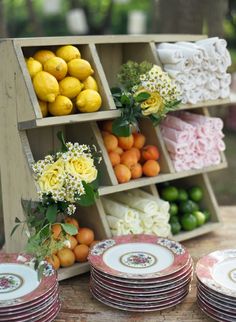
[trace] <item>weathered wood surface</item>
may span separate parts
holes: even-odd
[[[179,321],[184,322],[200,322],[213,321],[201,312],[196,303],[196,282],[195,277],[192,283],[192,289],[183,303],[171,309],[150,313],[134,313],[122,311],[110,308],[102,304],[92,297],[89,291],[89,274],[85,274],[80,276],[68,279],[60,283],[62,305],[62,309],[55,322],[106,322],[110,321],[119,322],[154,322],[158,321],[175,322]],[[236,236],[235,232],[236,228],[236,207],[222,207],[220,208],[223,219],[223,225],[215,232],[184,242],[183,243],[189,250],[195,263],[202,256],[217,249],[235,248],[236,242]]]

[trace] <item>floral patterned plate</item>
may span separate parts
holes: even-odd
[[[124,283],[119,281],[109,280],[105,277],[102,276],[102,274],[98,274],[97,271],[93,270],[92,268],[91,273],[91,274],[97,281],[101,281],[101,283],[106,283],[104,284],[116,287],[124,287],[138,289],[148,289],[156,287],[164,287],[177,283],[179,283],[187,279],[191,275],[193,271],[193,267],[191,265],[184,273],[184,274],[177,278],[171,279],[169,281],[161,282],[163,283],[155,282],[155,281],[151,284],[142,284]]]
[[[152,235],[139,234],[141,235],[124,235],[105,240],[96,244],[91,250],[88,258],[91,265],[98,270],[107,274],[120,277],[132,279],[145,279],[156,278],[172,274],[182,269],[184,265],[188,262],[190,256],[187,250],[180,243],[164,238],[162,238]]]
[[[186,265],[180,270],[178,272],[162,277],[151,279],[143,279],[145,280],[139,279],[134,279],[122,278],[109,275],[102,272],[93,267],[91,267],[91,271],[95,273],[98,277],[102,277],[104,280],[105,278],[107,282],[113,283],[113,282],[117,283],[134,285],[138,284],[138,286],[147,287],[154,284],[158,285],[162,285],[169,284],[176,280],[178,280],[184,275],[191,269],[192,271],[193,267],[193,262],[191,258],[190,258]]]
[[[157,311],[169,308],[174,306],[182,302],[187,295],[189,293],[187,292],[179,298],[175,300],[170,301],[168,304],[162,305],[158,305],[154,306],[152,305],[143,306],[137,305],[139,306],[130,306],[129,304],[125,304],[125,303],[121,305],[119,303],[118,305],[116,301],[110,301],[102,296],[101,296],[92,289],[90,289],[91,292],[94,297],[99,301],[108,306],[118,309],[127,311],[140,312],[146,312]]]
[[[236,249],[230,249],[226,250],[215,251],[204,257],[199,260],[196,266],[196,274],[199,281],[207,287],[217,292],[236,299]]]
[[[38,280],[38,275],[36,271],[30,267],[24,264],[20,264],[17,260],[19,254],[6,254],[2,253],[4,254],[0,254],[0,308],[10,308],[10,307],[24,304],[40,298],[54,286],[56,285],[57,277],[56,273],[53,271],[47,276],[43,275],[41,281]]]
[[[214,291],[206,287],[205,286],[205,285],[198,282],[197,284],[197,288],[204,292],[204,294],[207,294],[207,296],[210,296],[224,303],[228,304],[232,306],[232,305],[236,306],[236,300],[227,296]]]

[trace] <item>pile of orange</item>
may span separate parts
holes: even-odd
[[[74,217],[66,217],[65,222],[73,225],[77,228],[78,232],[76,235],[71,235],[67,234],[65,239],[69,241],[68,246],[61,249],[56,253],[46,259],[56,270],[62,267],[67,267],[71,266],[76,262],[86,262],[89,252],[90,247],[91,247],[98,242],[94,240],[94,232],[89,228],[84,227],[80,229],[78,221]],[[54,239],[60,240],[63,232],[60,224],[52,224],[52,234]]]
[[[135,179],[139,178],[143,176],[151,177],[159,175],[160,170],[160,166],[157,160],[159,159],[159,153],[158,148],[154,145],[145,145],[146,141],[146,137],[142,133],[136,132],[127,137],[118,137],[112,133],[112,121],[104,121],[101,126],[103,141],[107,151],[116,176],[119,183],[124,183],[130,181],[131,179]]]

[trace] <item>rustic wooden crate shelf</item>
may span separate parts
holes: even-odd
[[[10,235],[16,215],[23,220],[24,215],[20,200],[37,200],[37,191],[30,167],[31,163],[58,149],[59,143],[56,137],[57,131],[63,131],[66,140],[88,144],[94,144],[102,151],[103,161],[99,168],[102,179],[98,194],[102,196],[135,188],[149,189],[155,195],[155,184],[167,181],[183,178],[191,181],[193,176],[197,175],[205,179],[204,183],[206,187],[208,203],[212,205],[214,214],[213,221],[195,231],[182,233],[174,237],[177,241],[194,237],[215,229],[219,224],[220,220],[217,211],[217,206],[211,186],[207,178],[207,172],[223,169],[227,164],[224,154],[221,155],[221,164],[197,170],[191,170],[177,173],[174,170],[159,129],[151,128],[145,121],[141,122],[141,129],[147,138],[148,143],[158,145],[161,153],[161,172],[157,177],[136,179],[124,184],[118,184],[103,142],[99,128],[99,121],[116,118],[121,114],[116,108],[111,94],[110,87],[116,85],[116,75],[122,63],[129,59],[138,61],[147,60],[156,64],[160,63],[157,56],[155,47],[158,42],[195,41],[207,37],[200,35],[153,35],[125,36],[85,36],[36,38],[20,39],[3,39],[0,43],[0,50],[2,61],[0,68],[2,79],[0,90],[0,150],[1,178],[4,224],[6,240],[5,251],[12,252],[21,251],[24,247],[25,241],[19,231],[10,239]],[[81,50],[82,56],[90,61],[95,71],[94,75],[98,83],[103,102],[100,112],[43,118],[38,103],[24,59],[24,55],[32,55],[36,50],[44,48],[54,49],[58,46],[69,44],[77,46]],[[87,208],[79,209],[79,221],[82,226],[88,226],[95,230],[96,239],[103,239],[111,236],[101,201],[99,198],[95,205]],[[88,263],[79,263],[71,267],[59,270],[59,280],[89,271]],[[203,102],[193,105],[189,104],[181,105],[180,109],[194,110],[198,112],[197,108],[213,106],[226,105],[230,103],[230,99]]]

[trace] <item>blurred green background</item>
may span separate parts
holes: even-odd
[[[103,34],[168,33],[208,34],[208,36],[218,36],[226,39],[232,56],[232,65],[230,69],[233,79],[232,89],[236,91],[236,49],[236,0],[110,0],[0,0],[0,37],[27,37],[96,34],[105,35]],[[229,107],[211,108],[212,114],[221,116],[225,121],[225,128],[227,149],[226,155],[230,166],[225,170],[210,174],[219,204],[235,204],[236,188],[231,180],[236,177],[236,108],[232,103]]]

